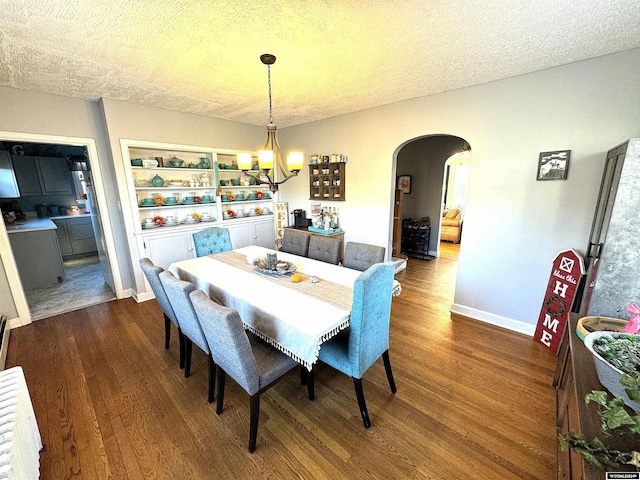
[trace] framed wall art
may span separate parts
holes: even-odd
[[[540,153],[536,180],[566,180],[567,178],[568,168],[571,150],[561,150],[563,151],[542,152]]]
[[[411,192],[411,175],[403,175],[397,177],[397,189],[400,190],[405,194],[410,194]]]

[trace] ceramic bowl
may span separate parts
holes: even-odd
[[[231,185],[235,186],[239,186],[240,184],[240,179],[231,179],[231,181],[230,179]]]
[[[168,161],[172,167],[182,167],[184,160],[178,159],[172,159]]]
[[[139,158],[137,158],[131,160],[131,164],[132,166],[141,167],[143,166],[143,160]]]
[[[625,391],[625,387],[620,383],[620,378],[623,372],[610,364],[594,349],[593,345],[596,340],[603,336],[609,336],[616,338],[623,336],[633,335],[632,334],[616,332],[592,332],[585,336],[584,343],[588,350],[592,353],[594,360],[598,379],[603,386],[613,395],[623,398],[624,403],[636,411],[640,411],[640,403],[632,401],[627,395]]]

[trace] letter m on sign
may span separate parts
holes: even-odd
[[[569,314],[571,310],[580,278],[585,272],[583,258],[572,249],[558,253],[553,262],[550,275],[538,320],[534,338],[557,355],[564,332]]]

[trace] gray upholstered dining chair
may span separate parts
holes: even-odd
[[[214,394],[216,371],[216,367],[208,345],[196,314],[189,297],[190,293],[196,290],[195,286],[191,283],[176,278],[171,272],[167,271],[160,273],[159,277],[174,311],[180,325],[181,330],[184,335],[185,351],[185,377],[189,377],[192,357],[192,347],[193,342],[209,356],[209,371],[208,402],[211,403],[214,399]]]
[[[309,258],[337,265],[341,259],[342,241],[340,238],[332,237],[324,237],[320,235],[312,235],[309,240],[308,253]]]
[[[300,231],[290,228],[285,228],[284,231],[282,241],[281,251],[297,255],[306,257],[308,253],[309,241],[310,235],[305,232]]]
[[[164,272],[164,269],[155,265],[149,258],[143,258],[139,260],[140,266],[150,285],[164,316],[165,336],[165,349],[168,349],[170,345],[170,340],[171,322],[178,328],[179,340],[179,353],[180,351],[179,363],[180,369],[184,368],[184,337],[182,333],[177,319],[172,306],[169,300],[159,277],[160,273]]]
[[[375,264],[360,275],[354,282],[352,306],[349,327],[321,345],[318,358],[323,362],[353,378],[357,400],[364,425],[368,429],[371,424],[364,396],[362,377],[365,371],[382,356],[389,385],[392,393],[397,393],[389,357],[389,327],[395,267],[393,262]],[[307,377],[307,383],[313,384],[314,376],[312,371]],[[309,389],[313,393],[313,385]]]
[[[374,245],[355,242],[346,242],[345,253],[343,262],[343,266],[349,268],[362,271],[366,270],[374,264],[384,262],[386,248]]]
[[[197,257],[200,257],[222,252],[232,250],[232,245],[228,228],[214,227],[210,227],[192,234]]]
[[[254,335],[245,331],[243,323],[237,311],[217,304],[211,300],[203,291],[197,290],[190,293],[190,298],[203,330],[214,359],[218,367],[218,392],[216,413],[221,415],[223,408],[225,378],[228,373],[250,396],[250,428],[248,449],[251,453],[255,450],[260,409],[260,395],[276,383],[287,373],[299,365],[295,360],[259,339]],[[311,389],[308,395],[311,399]]]

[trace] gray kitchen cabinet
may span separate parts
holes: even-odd
[[[66,159],[55,157],[45,157],[12,155],[12,164],[19,190],[21,196],[27,196],[57,194],[73,194],[73,189],[70,171]]]
[[[20,231],[10,234],[9,238],[23,288],[26,290],[56,285],[60,281],[64,274],[63,262],[59,247],[55,229],[32,231],[28,230]]]
[[[5,151],[0,151],[0,198],[10,198],[19,197],[20,195],[12,165],[10,154]]]
[[[20,196],[27,196],[42,195],[42,190],[40,184],[37,170],[35,157],[31,156],[26,156],[12,155],[12,160],[13,168],[17,182]]]
[[[61,252],[63,256],[75,255],[96,252],[97,246],[90,216],[83,217],[60,219],[53,220],[57,227],[57,237]]]
[[[56,233],[60,249],[62,255],[68,255],[73,253],[73,250],[68,225],[66,220],[62,219],[53,220],[57,228]]]

